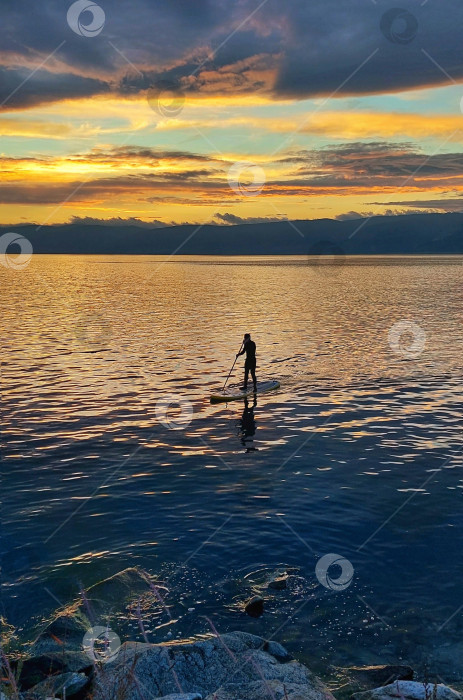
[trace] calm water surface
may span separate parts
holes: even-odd
[[[462,470],[463,260],[459,258],[349,258],[342,264],[307,264],[303,258],[177,258],[174,262],[158,257],[36,256],[24,272],[1,269],[2,281],[11,287],[2,312],[5,330],[3,380],[4,457],[3,462],[4,612],[10,622],[26,631],[84,587],[131,565],[140,565],[166,582],[174,637],[206,632],[208,615],[220,630],[242,629],[277,638],[313,664],[381,663],[402,658],[417,665],[440,649],[440,673],[445,673],[463,628],[462,544]],[[211,405],[207,397],[222,384],[246,330],[257,340],[259,378],[279,378],[282,389],[249,402]],[[314,572],[318,559],[329,552],[347,558],[355,569],[352,583],[340,592],[321,586]],[[424,351],[406,355],[412,336],[401,338],[405,353],[392,351],[388,335],[392,326],[405,320],[418,325],[425,335]],[[257,591],[265,594],[266,614],[256,621],[242,613],[241,602]],[[147,623],[152,641],[165,640],[167,614],[160,608]],[[265,589],[269,575],[287,569],[292,573],[288,590],[271,593]],[[174,393],[185,403],[162,416],[162,401]],[[120,636],[139,636],[120,621]],[[192,422],[182,424],[191,403]]]

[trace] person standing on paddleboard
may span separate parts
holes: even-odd
[[[251,372],[251,376],[254,384],[254,391],[257,391],[256,368],[256,344],[252,341],[249,332],[244,337],[242,350],[235,356],[238,357],[246,353],[245,367],[244,390],[246,391],[248,382],[249,372]]]

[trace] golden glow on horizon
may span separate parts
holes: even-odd
[[[102,96],[37,106],[0,117],[0,130],[6,148],[14,137],[21,149],[2,154],[0,216],[5,224],[24,221],[62,223],[78,215],[98,218],[135,217],[148,221],[204,223],[218,213],[229,213],[242,218],[286,216],[293,219],[333,217],[350,211],[379,214],[389,210],[388,200],[410,202],[459,197],[463,191],[463,176],[455,169],[423,169],[407,179],[407,161],[412,143],[418,159],[426,141],[429,153],[440,151],[433,143],[455,144],[463,142],[462,115],[358,109],[330,109],[321,99],[299,103],[292,100],[274,101],[267,95],[188,96],[183,112],[169,119],[150,108],[145,95],[125,98]],[[267,181],[260,196],[243,197],[228,185],[228,171],[233,164],[245,160],[263,167]],[[395,144],[391,152],[359,149],[358,155],[343,157],[343,146],[374,143]],[[398,160],[397,174],[383,166],[392,155]],[[333,162],[318,157],[329,146],[336,153]],[[379,163],[375,172],[367,168],[367,161]]]

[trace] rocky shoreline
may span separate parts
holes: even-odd
[[[402,664],[352,667],[337,669],[337,680],[335,684],[319,678],[306,666],[295,659],[278,642],[240,631],[220,635],[211,622],[212,633],[195,639],[150,643],[143,622],[142,607],[148,595],[159,603],[162,599],[162,589],[147,573],[133,567],[82,592],[79,600],[58,612],[25,650],[2,648],[1,700],[43,700],[57,698],[80,700],[150,700],[157,697],[166,700],[332,700],[394,700],[463,700],[463,695],[436,679],[416,679],[412,668]],[[109,624],[123,608],[138,616],[139,630],[144,641],[121,641]],[[275,585],[284,586],[281,577]]]

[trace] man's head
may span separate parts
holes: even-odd
[[[247,332],[244,336],[244,342],[246,342],[251,339],[251,335],[248,333]]]

